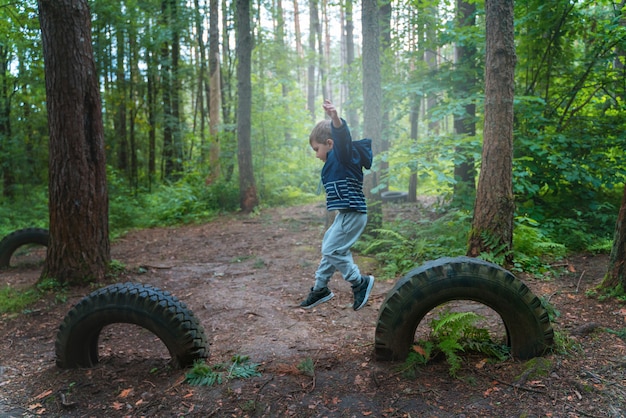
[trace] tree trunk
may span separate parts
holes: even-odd
[[[614,288],[620,285],[622,290],[626,289],[626,186],[625,186],[615,228],[614,239],[609,262],[608,270],[601,284],[602,288]],[[621,76],[621,81],[626,80],[626,67],[623,62],[626,57],[626,49],[618,47],[616,50],[616,57],[614,61],[614,66],[616,70]],[[622,101],[626,94],[626,90],[622,89],[616,89],[616,94]],[[626,27],[626,17],[621,14],[620,23],[622,27]],[[622,1],[618,10],[622,10],[626,1]],[[622,86],[626,85],[622,82]]]
[[[149,190],[151,190],[156,174],[156,108],[157,86],[158,70],[153,53],[146,51],[147,73],[147,102],[148,124],[148,174]]]
[[[236,27],[236,37],[237,45],[236,49],[237,61],[237,90],[238,96],[237,119],[238,153],[240,197],[240,208],[245,213],[249,213],[258,205],[258,201],[253,168],[251,142],[251,109],[252,103],[251,80],[251,64],[252,42],[250,26],[250,0],[237,0],[236,5],[237,12]]]
[[[200,163],[205,164],[208,147],[206,141],[206,129],[207,109],[205,106],[205,95],[207,80],[207,61],[205,43],[204,38],[205,34],[204,30],[203,17],[206,12],[206,10],[200,6],[199,0],[194,0],[194,15],[196,35],[197,49],[196,55],[198,63],[198,68],[196,90],[196,102],[194,108],[194,130],[194,136],[198,136],[200,141],[199,149]],[[197,123],[199,118],[199,128]],[[209,16],[213,17],[212,12]]]
[[[386,55],[381,62],[385,67],[383,73],[389,77],[394,78],[394,70],[391,36],[391,29],[392,7],[390,0],[384,0],[379,2],[379,15],[380,21],[381,43],[380,51]],[[389,151],[390,143],[389,139],[391,132],[390,114],[389,109],[392,108],[391,99],[383,93],[381,107],[384,111],[382,113],[381,144],[381,148],[380,152],[384,154]],[[380,159],[379,164],[379,177],[384,179],[388,177],[389,163],[387,159]],[[384,181],[379,189],[379,193],[388,191],[388,181]]]
[[[10,77],[9,66],[10,49],[0,44],[0,172],[2,176],[2,196],[11,199],[14,195],[14,187],[15,181],[14,168],[10,158],[7,158],[10,154],[8,146],[11,142],[12,135],[11,128],[11,95],[9,92],[9,75]]]
[[[117,168],[126,175],[128,175],[128,152],[127,129],[127,107],[125,57],[126,47],[126,42],[123,28],[121,26],[117,28],[116,41],[116,52],[117,56],[116,73],[116,82],[115,82],[117,102],[116,111],[114,122],[115,132],[115,139],[117,142]]]
[[[295,45],[297,57],[296,62],[296,71],[298,82],[301,82],[301,70],[300,63],[304,56],[303,48],[302,43],[302,38],[300,24],[300,18],[298,4],[298,0],[293,0],[294,16],[294,29]]]
[[[96,68],[93,58],[90,15],[87,0],[38,0],[45,68],[48,117],[49,123],[49,230],[50,238],[42,277],[49,277],[71,284],[80,284],[104,279],[110,260],[110,245],[108,231],[108,198],[106,182],[106,169],[101,101]]]
[[[626,203],[626,185],[625,187],[616,224],[612,249],[609,262],[608,270],[601,284],[602,288],[614,288],[621,284],[622,289],[626,289]]]
[[[309,27],[310,27],[309,34],[309,47],[307,87],[307,107],[311,116],[312,121],[315,121],[316,106],[315,105],[316,88],[315,65],[316,37],[318,33],[319,25],[319,21],[317,3],[318,0],[309,0],[310,11],[309,9],[310,16]]]
[[[514,208],[514,200],[512,188],[513,125],[514,75],[516,60],[514,40],[513,13],[513,0],[486,0],[485,5],[486,13],[485,113],[482,163],[468,248],[468,255],[477,256],[482,252],[491,252],[495,255],[504,254],[507,262],[511,262]]]
[[[380,52],[380,35],[378,2],[374,0],[363,0],[362,5],[363,58],[363,99],[364,103],[363,116],[363,136],[372,139],[372,147],[375,156],[380,154],[381,148],[382,120],[381,108],[382,98]],[[368,231],[379,229],[382,225],[382,210],[380,194],[371,192],[378,185],[377,171],[372,170],[364,179],[364,193],[368,200],[369,214]]]
[[[130,73],[128,89],[129,93],[130,110],[129,121],[129,144],[130,162],[129,177],[132,188],[136,191],[138,187],[139,172],[138,161],[138,152],[136,121],[140,106],[138,96],[139,94],[138,89],[140,73],[139,68],[139,44],[137,41],[137,32],[132,26],[129,30],[129,40],[130,52],[129,56],[130,64]]]
[[[346,34],[346,65],[348,73],[348,77],[346,85],[346,96],[350,102],[354,93],[355,95],[352,77],[349,76],[352,74],[352,67],[355,59],[354,44],[354,29],[353,6],[353,0],[345,0],[345,18],[346,22],[345,26]],[[350,104],[345,111],[348,124],[352,131],[357,132],[359,125],[358,113],[356,107]]]
[[[220,71],[219,48],[219,4],[218,0],[210,0],[210,19],[209,42],[209,65],[210,87],[210,103],[209,107],[210,131],[210,171],[212,180],[219,178],[221,172],[220,161],[220,141],[218,128],[220,124],[221,102],[221,82]]]
[[[471,152],[462,146],[456,146],[455,151],[456,155],[460,156],[461,161],[455,163],[454,172],[455,182],[453,199],[460,205],[475,193],[475,171],[474,162]],[[459,99],[464,99],[471,94],[476,83],[475,76],[475,60],[476,48],[472,45],[457,43],[455,47],[456,63],[457,70],[460,74],[460,82],[456,83],[455,90]],[[476,134],[476,111],[475,104],[466,104],[464,114],[455,116],[454,123],[455,133],[460,136],[473,138]],[[475,23],[476,5],[463,0],[458,0],[457,5],[457,21],[459,28],[473,27]]]

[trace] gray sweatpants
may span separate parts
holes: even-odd
[[[358,266],[354,262],[350,249],[355,243],[363,232],[367,223],[367,214],[356,212],[339,212],[336,216],[334,221],[325,233],[322,243],[321,251],[322,255],[321,261],[315,275],[315,282],[314,289],[316,290],[327,287],[328,283],[335,271],[339,271],[342,275],[344,279],[354,285],[359,284],[361,276]]]

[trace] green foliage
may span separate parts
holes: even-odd
[[[470,224],[469,214],[462,211],[452,211],[436,220],[422,219],[414,221],[407,220],[395,221],[385,225],[384,229],[375,231],[377,236],[364,235],[354,248],[365,254],[373,254],[380,263],[383,270],[383,277],[394,277],[404,274],[427,260],[434,259],[445,256],[465,255],[467,236]]]
[[[582,344],[572,339],[570,336],[563,332],[556,330],[555,329],[554,334],[553,345],[551,351],[557,354],[562,355],[571,355],[575,353],[583,352]]]
[[[626,328],[622,328],[618,330],[614,330],[609,328],[604,328],[605,331],[611,334],[615,335],[619,338],[625,342],[626,342]]]
[[[55,303],[65,303],[67,298],[67,288],[53,279],[46,279],[34,285],[23,289],[17,289],[7,285],[0,289],[0,313],[19,313],[28,310],[28,307],[37,302],[44,296],[51,293],[55,293]]]
[[[230,365],[222,363],[210,366],[203,361],[196,361],[191,369],[186,375],[185,381],[191,385],[196,386],[212,386],[216,384],[221,384],[224,380],[245,379],[262,375],[258,371],[259,364],[249,363],[249,357],[237,355],[231,359]]]
[[[185,224],[206,221],[223,211],[233,211],[237,209],[239,204],[238,187],[230,183],[220,181],[207,185],[205,181],[206,177],[200,173],[189,173],[174,183],[156,186],[152,192],[134,192],[119,178],[114,170],[110,170],[109,178],[110,198],[110,219],[111,229],[114,234],[127,231],[128,229],[170,225]]]
[[[37,289],[31,288],[24,290],[20,290],[7,286],[2,287],[4,288],[0,288],[0,313],[15,313],[23,311],[28,306],[34,303],[40,299],[41,294],[35,290]]]
[[[626,302],[626,292],[623,287],[621,283],[618,283],[617,286],[608,288],[599,286],[592,290],[590,290],[585,294],[589,297],[597,297],[599,301],[603,301],[611,299],[615,299],[622,302]]]
[[[311,377],[315,375],[315,369],[313,361],[311,358],[308,357],[303,360],[297,365],[297,369],[299,370],[304,374]]]
[[[43,187],[33,187],[28,194],[24,194],[21,198],[13,200],[8,200],[0,198],[0,239],[5,236],[19,229],[34,227],[44,228],[48,228],[48,213],[46,189]]]
[[[439,352],[445,355],[449,368],[449,374],[455,378],[462,365],[462,359],[458,353],[463,352],[474,352],[481,353],[497,361],[505,361],[509,355],[508,347],[493,342],[487,330],[475,327],[476,322],[484,318],[472,312],[453,312],[446,310],[430,322],[431,330],[429,340],[423,341],[418,341],[409,354],[402,368],[403,373],[408,377],[414,372],[415,368],[426,363],[436,357]]]
[[[567,249],[565,245],[552,240],[535,220],[525,217],[515,217],[515,224],[513,238],[513,245],[514,257],[512,271],[517,272],[527,272],[536,275],[545,275],[550,273],[553,269],[550,263],[563,257],[567,254]]]

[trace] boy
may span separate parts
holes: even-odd
[[[358,310],[365,306],[374,284],[374,276],[362,276],[357,265],[354,263],[350,249],[361,235],[367,223],[367,208],[363,189],[363,168],[370,169],[372,161],[371,140],[353,141],[345,120],[339,118],[336,108],[329,100],[325,100],[323,107],[330,119],[318,123],[311,132],[309,140],[317,158],[325,162],[321,175],[326,194],[326,209],[339,211],[333,223],[325,233],[322,243],[322,258],[315,275],[315,283],[308,296],[300,305],[307,310],[331,299],[335,295],[328,289],[328,283],[334,272],[338,270],[346,281],[351,284],[354,296],[353,310]]]

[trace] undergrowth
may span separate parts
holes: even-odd
[[[446,213],[434,220],[425,215],[416,215],[419,219],[403,219],[384,223],[383,227],[365,234],[354,248],[366,255],[374,255],[381,265],[381,278],[394,278],[405,274],[427,261],[443,257],[451,257],[465,255],[467,251],[467,242],[472,220],[470,212],[458,210]],[[516,217],[513,241],[513,256],[514,264],[510,267],[513,272],[525,272],[541,277],[550,277],[560,273],[553,268],[554,261],[561,259],[568,253],[568,248],[563,244],[554,241],[547,232],[535,221],[527,217]],[[483,235],[483,240],[492,244],[494,251],[481,253],[480,258],[493,263],[504,266],[506,253],[504,248],[496,243],[494,239]]]
[[[0,314],[8,313],[10,314],[19,313],[27,311],[29,307],[42,298],[46,294],[55,293],[54,303],[64,303],[67,298],[67,287],[60,284],[54,279],[45,279],[35,285],[22,289],[17,289],[8,285],[0,288]]]
[[[488,330],[476,327],[476,322],[485,318],[473,312],[453,312],[446,310],[430,322],[431,332],[428,340],[419,340],[414,344],[409,353],[406,360],[400,369],[405,377],[414,378],[419,367],[424,365],[441,354],[444,355],[449,366],[449,374],[455,378],[462,365],[461,352],[475,352],[483,354],[496,361],[505,361],[509,356],[509,348],[505,345],[492,341]]]
[[[259,364],[249,363],[249,356],[243,356],[237,355],[232,357],[230,364],[226,363],[219,363],[211,366],[204,361],[199,361],[195,362],[191,370],[186,374],[185,381],[191,385],[196,386],[212,386],[216,384],[222,384],[225,380],[244,379],[262,375],[258,371]]]

